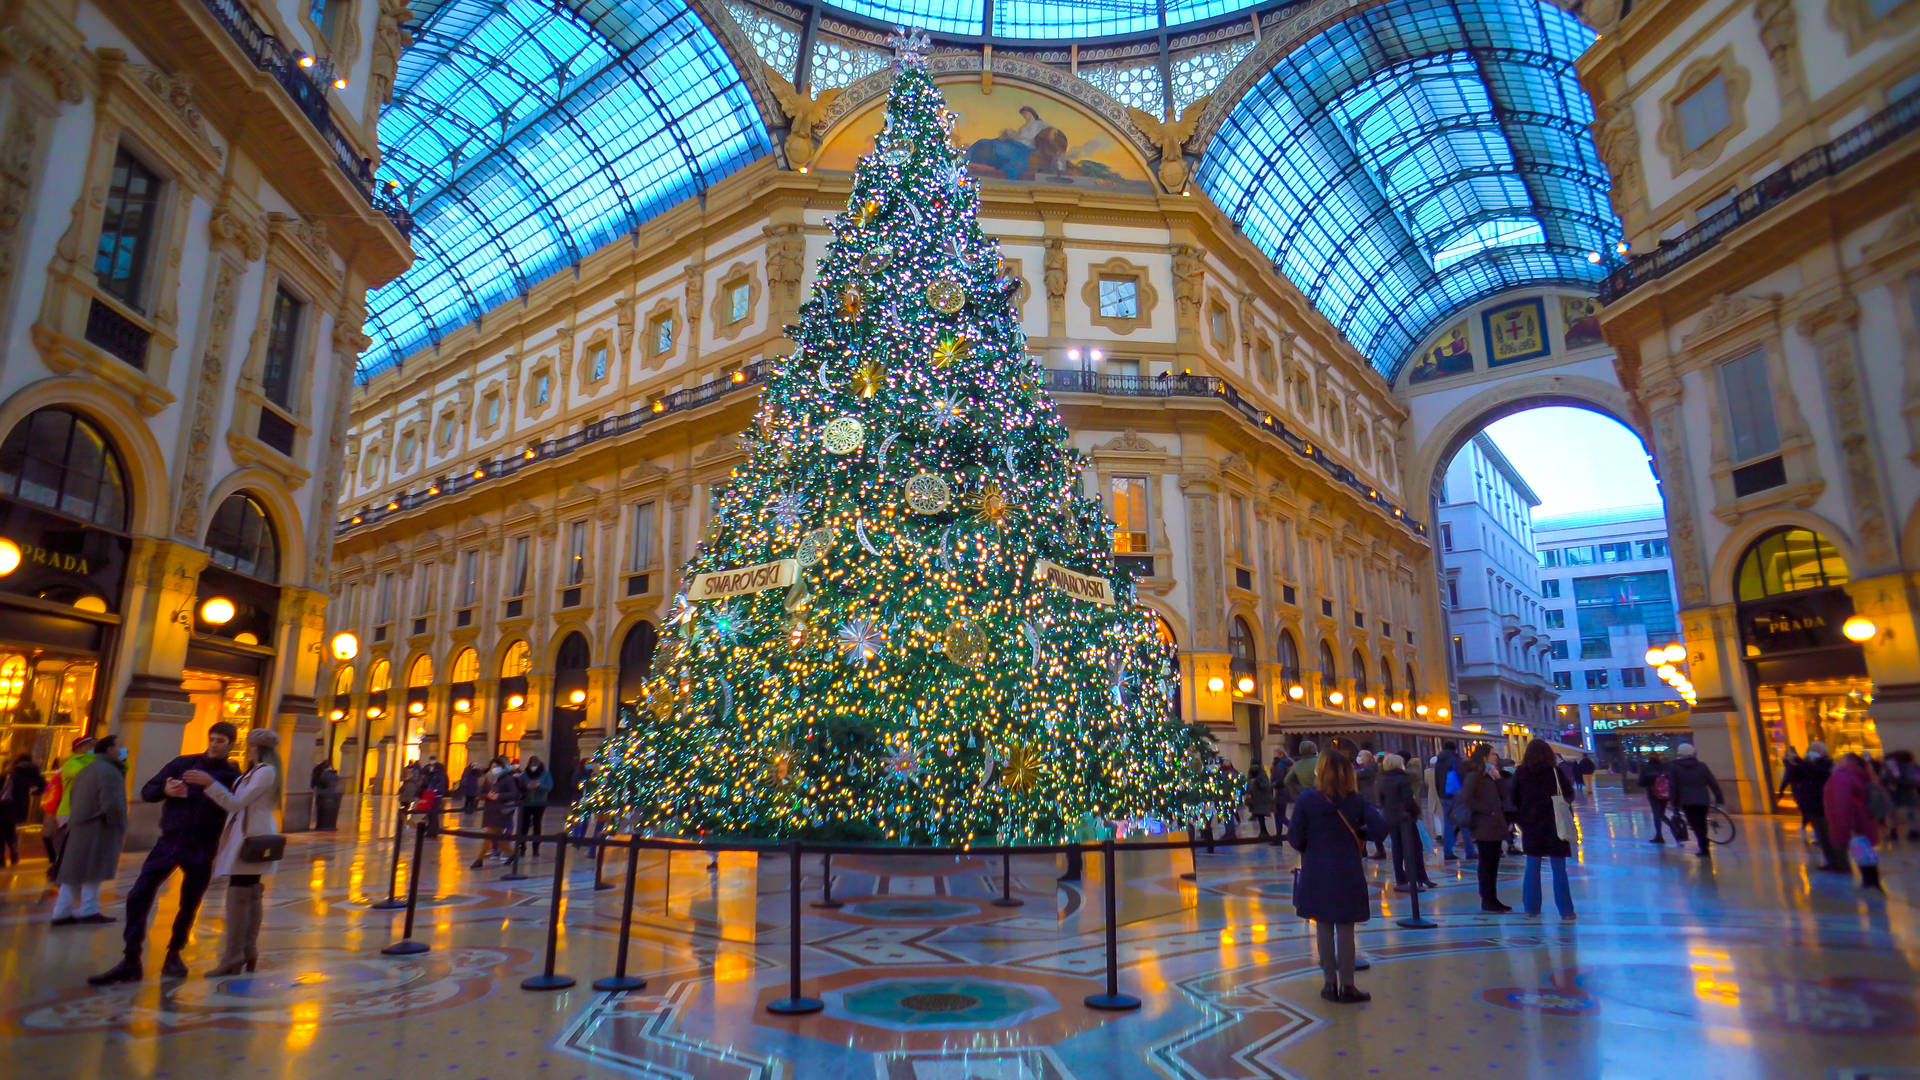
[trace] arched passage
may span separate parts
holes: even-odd
[[[587,715],[588,669],[591,659],[591,650],[587,638],[580,631],[571,631],[561,642],[555,654],[553,701],[550,713],[549,748],[548,764],[554,779],[553,799],[558,802],[570,802],[576,790],[576,777],[579,761],[578,732]]]

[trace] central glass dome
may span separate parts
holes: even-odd
[[[916,26],[942,36],[1029,40],[1057,40],[1139,35],[1165,28],[1185,28],[1211,19],[1279,5],[1245,0],[992,0],[841,0],[820,7],[882,23]]]

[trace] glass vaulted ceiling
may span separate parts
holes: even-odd
[[[1593,113],[1572,65],[1595,35],[1562,10],[1536,0],[1396,0],[1346,19],[1290,52],[1237,104],[1205,151],[1197,183],[1390,381],[1429,332],[1473,301],[1522,284],[1596,285],[1604,273],[1586,255],[1611,250],[1621,232],[1607,200],[1608,177],[1587,130]]]
[[[392,104],[380,119],[381,180],[393,182],[414,209],[416,262],[402,277],[369,295],[367,331],[374,343],[359,361],[363,380],[589,254],[639,224],[770,151],[765,126],[730,61],[706,25],[680,0],[412,0],[415,43],[400,59]]]
[[[885,23],[916,26],[936,35],[1042,40],[1093,38],[1154,32],[1160,28],[1163,8],[1167,28],[1177,28],[1260,6],[1272,6],[1272,0],[991,0],[850,0],[836,0],[824,6]]]

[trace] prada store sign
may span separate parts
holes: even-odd
[[[1738,610],[1745,641],[1761,656],[1814,649],[1850,646],[1840,631],[1843,623],[1854,613],[1851,597],[1841,588],[1825,588],[1773,596],[1740,604]]]
[[[0,500],[0,594],[28,596],[99,612],[117,612],[131,546],[130,538],[89,526],[12,500]]]

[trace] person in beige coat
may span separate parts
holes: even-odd
[[[181,777],[186,783],[203,788],[207,797],[228,812],[216,852],[212,876],[227,878],[224,948],[221,963],[207,975],[218,977],[256,970],[257,943],[263,915],[264,887],[262,878],[274,872],[274,862],[247,862],[240,857],[245,838],[280,833],[275,809],[280,801],[284,771],[277,752],[279,737],[272,729],[254,728],[246,738],[248,768],[231,790],[206,773],[191,769]]]

